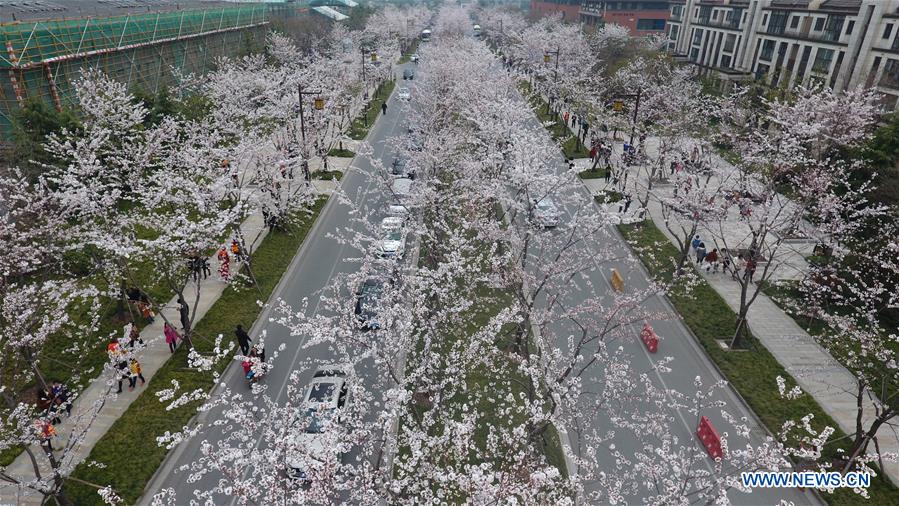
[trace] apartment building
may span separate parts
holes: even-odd
[[[632,35],[639,36],[665,33],[668,19],[670,15],[670,1],[648,0],[584,0],[581,5],[580,14],[581,21],[588,28],[614,23],[628,28]]]
[[[579,16],[582,0],[545,0],[541,1],[535,0],[531,0],[530,7],[531,14],[537,16],[546,16],[561,13],[562,17],[562,21],[570,23],[575,23],[579,22]]]
[[[860,85],[873,86],[883,93],[883,104],[890,109],[895,109],[899,91],[899,0],[672,0],[668,26],[669,50],[676,55],[725,80],[762,79],[775,86],[790,86],[820,82],[838,91]]]

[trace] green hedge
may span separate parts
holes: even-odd
[[[799,419],[808,414],[814,414],[812,426],[819,430],[827,425],[836,428],[831,440],[839,440],[845,436],[835,421],[827,415],[812,397],[806,393],[796,400],[786,400],[779,396],[775,377],[780,376],[786,379],[788,389],[797,383],[792,377],[753,335],[746,339],[751,351],[725,351],[715,340],[731,336],[735,327],[736,315],[714,289],[706,281],[701,281],[688,295],[673,289],[668,297],[686,324],[696,336],[708,355],[723,373],[731,385],[739,392],[759,418],[772,433],[777,433],[784,422]],[[618,229],[635,250],[650,273],[663,281],[671,281],[673,273],[673,259],[679,257],[678,252],[663,233],[649,221],[639,224],[619,225]],[[869,489],[871,499],[867,501],[848,490],[839,490],[831,494],[822,491],[821,495],[829,504],[842,505],[873,504],[899,504],[899,491],[884,476],[877,476]],[[839,456],[838,448],[847,449],[849,441],[843,440],[825,447],[824,459]]]
[[[182,393],[197,389],[208,390],[212,385],[210,374],[197,372],[186,368],[187,350],[183,345],[157,372],[145,387],[143,392],[95,445],[86,461],[75,469],[71,476],[92,483],[112,486],[129,505],[135,503],[167,454],[167,450],[157,444],[156,437],[167,431],[176,431],[188,423],[196,413],[198,401],[167,412],[155,395],[156,391],[171,387],[171,380],[179,381]],[[196,326],[194,332],[194,344],[201,353],[211,353],[215,337],[221,334],[227,339],[233,339],[233,331],[238,323],[249,329],[261,311],[256,299],[267,300],[300,247],[327,200],[321,197],[306,216],[287,233],[273,232],[268,234],[254,256],[254,272],[259,284],[259,291],[242,287],[236,290],[230,285]],[[102,505],[96,489],[70,480],[65,488],[75,505]],[[104,468],[87,466],[92,460],[104,464]],[[217,364],[220,373],[230,361]]]

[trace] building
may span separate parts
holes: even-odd
[[[725,80],[762,79],[774,86],[794,86],[819,82],[839,91],[861,85],[875,87],[883,94],[883,104],[892,111],[899,96],[899,0],[672,0],[668,26],[669,50],[674,54]]]
[[[602,26],[604,24],[617,24],[628,28],[633,35],[639,36],[665,33],[668,20],[670,16],[669,1],[647,0],[583,0],[580,11],[580,19],[588,27]]]
[[[581,0],[547,0],[545,1],[531,0],[530,9],[532,15],[543,17],[544,16],[562,13],[562,20],[571,23],[578,22],[581,5]]]

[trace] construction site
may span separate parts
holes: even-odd
[[[0,29],[5,49],[0,56],[0,140],[10,140],[16,111],[29,100],[41,99],[58,110],[71,106],[73,99],[73,84],[85,68],[97,68],[136,89],[154,93],[174,83],[176,75],[202,75],[213,67],[217,58],[238,56],[253,48],[261,48],[272,16],[293,16],[304,10],[294,1],[240,3],[216,1],[124,0],[68,0],[64,2],[0,0]]]

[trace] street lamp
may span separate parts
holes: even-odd
[[[635,99],[634,111],[632,117],[632,125],[629,143],[629,145],[633,146],[633,142],[638,112],[642,93],[642,89],[638,89],[636,94],[619,94],[612,96],[615,101],[613,104],[613,108],[615,111],[619,111],[623,109],[623,104],[620,99]]]
[[[544,56],[544,63],[549,63],[551,60],[551,56],[555,56],[554,81],[558,81],[558,67],[560,51],[558,48],[554,51],[545,51]]]
[[[299,112],[303,150],[303,165],[304,175],[308,182],[311,178],[308,165],[308,151],[306,143],[305,122],[303,104],[303,95],[316,95],[314,102],[315,109],[320,110],[324,108],[324,99],[320,97],[321,91],[303,91],[302,83],[298,83]]]

